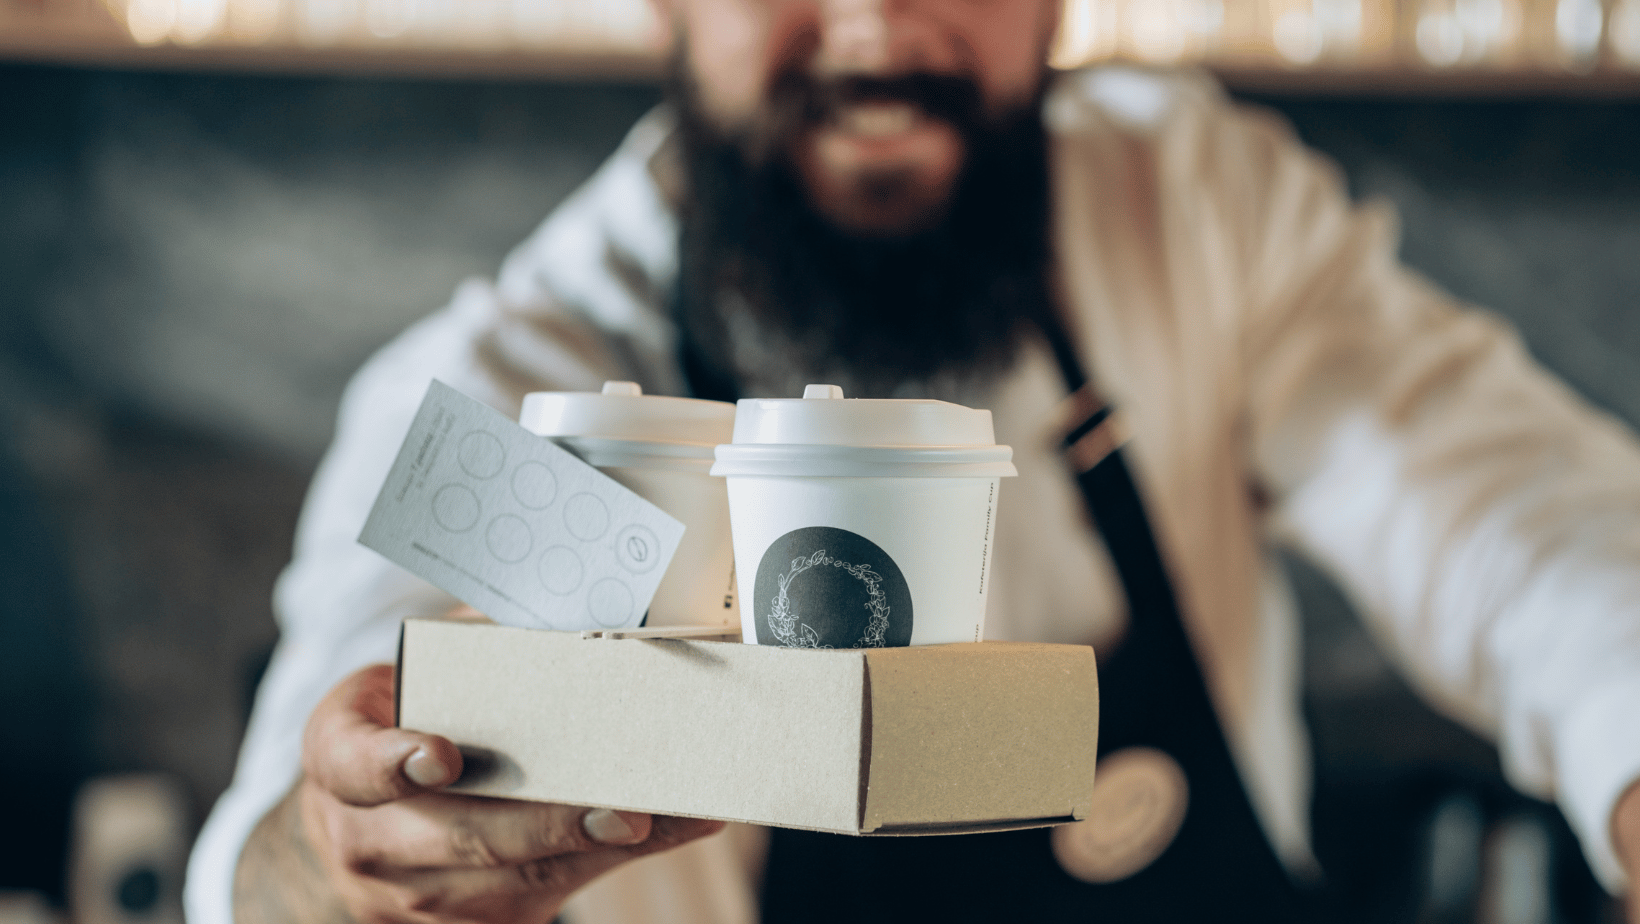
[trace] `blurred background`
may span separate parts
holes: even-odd
[[[632,121],[656,102],[665,39],[640,0],[0,0],[0,922],[179,921],[180,860],[202,815],[228,782],[252,687],[276,637],[268,595],[287,554],[304,486],[328,439],[341,386],[373,349],[442,303],[461,278],[484,274],[611,150]],[[1462,297],[1501,313],[1520,328],[1534,353],[1595,403],[1635,425],[1640,418],[1640,0],[1069,0],[1054,63],[1067,68],[1105,61],[1212,68],[1246,101],[1276,109],[1345,169],[1355,196],[1393,199],[1405,219],[1404,260]],[[1301,561],[1289,562],[1305,608],[1306,704],[1318,752],[1317,841],[1329,882],[1362,921],[1594,922],[1620,919],[1592,882],[1555,811],[1507,791],[1490,746],[1418,704],[1334,588]]]

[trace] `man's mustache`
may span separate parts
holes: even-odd
[[[978,126],[983,117],[982,94],[977,84],[965,75],[917,73],[888,77],[858,76],[818,79],[800,73],[786,74],[775,83],[772,94],[777,106],[785,107],[810,127],[833,121],[843,107],[866,102],[905,103],[920,109],[932,117],[946,121],[961,130]]]
[[[975,138],[986,126],[983,96],[977,84],[968,76],[920,73],[889,77],[859,76],[820,78],[791,70],[777,77],[759,116],[736,133],[739,146],[750,164],[765,166],[789,154],[791,143],[808,131],[834,122],[844,107],[863,102],[902,102],[919,108],[929,116],[947,122],[964,138]]]
[[[751,117],[736,125],[714,125],[704,120],[691,120],[684,129],[701,141],[734,144],[750,166],[766,167],[788,155],[792,143],[803,133],[836,121],[845,106],[868,101],[907,103],[948,124],[965,138],[974,138],[1001,120],[989,115],[981,88],[971,74],[918,72],[892,76],[854,75],[820,78],[794,66],[779,71],[770,85],[764,102]],[[704,110],[685,54],[673,57],[669,94],[681,108],[698,112]]]

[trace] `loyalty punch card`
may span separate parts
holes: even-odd
[[[502,624],[535,629],[584,630],[628,628],[639,625],[685,530],[680,522],[546,438],[532,434],[493,409],[435,380],[427,393],[358,540]]]

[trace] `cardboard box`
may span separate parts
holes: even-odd
[[[401,726],[443,735],[463,748],[470,766],[455,789],[476,794],[731,820],[851,834],[961,833],[1041,826],[1081,819],[1087,812],[1097,758],[1098,692],[1093,649],[1066,645],[991,643],[852,650],[802,650],[697,640],[584,639],[580,635],[438,620],[407,620],[401,642],[398,713]]]

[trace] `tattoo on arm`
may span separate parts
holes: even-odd
[[[233,891],[235,924],[356,924],[335,893],[303,828],[299,782],[258,824],[243,848],[236,872]]]

